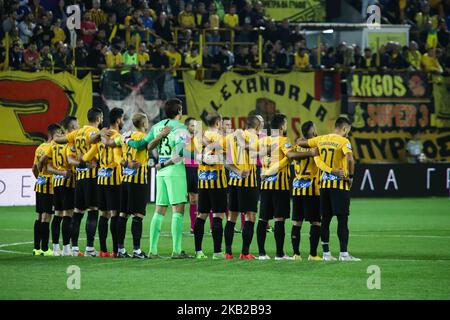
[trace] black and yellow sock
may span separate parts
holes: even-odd
[[[225,226],[224,233],[225,244],[226,250],[224,251],[228,254],[232,254],[232,246],[234,235],[234,228],[236,224],[236,222],[228,221],[227,222]]]
[[[247,255],[249,254],[249,250],[252,240],[254,232],[254,222],[250,221],[245,221],[243,226],[242,233],[242,239],[243,243],[242,248],[242,254]]]
[[[318,225],[313,225],[313,223],[310,227],[310,255],[313,256],[317,256],[317,250],[320,237],[320,231],[321,227]]]
[[[99,236],[100,250],[104,252],[107,252],[107,245],[106,240],[107,242],[108,226],[108,218],[104,216],[100,216],[98,224],[98,232]]]
[[[216,217],[213,218],[213,222],[212,235],[213,239],[214,253],[218,253],[222,252],[222,246],[221,248],[223,236],[223,231],[222,218]]]
[[[71,232],[71,222],[72,218],[69,216],[64,216],[62,219],[61,231],[62,233],[63,245],[68,245],[70,244]]]
[[[203,239],[204,231],[205,220],[202,219],[197,217],[196,221],[195,219],[194,232],[195,248],[196,252],[198,252],[202,250],[202,243]]]
[[[276,254],[279,258],[280,257],[284,256],[284,249],[285,229],[285,222],[283,221],[275,221],[274,228],[274,234],[276,245]]]
[[[87,247],[93,247],[98,223],[98,210],[89,210],[88,212],[88,216],[86,222],[85,228],[87,240]]]
[[[41,249],[44,251],[48,251],[49,237],[50,230],[49,229],[49,222],[41,222]]]
[[[83,216],[83,214],[81,213],[75,212],[72,219],[71,230],[72,246],[78,247],[78,240],[80,231],[80,227]]]
[[[117,225],[118,217],[117,215],[111,217],[110,226],[110,231],[112,239],[113,248],[113,252],[117,253],[118,251],[118,247],[117,230],[118,232]]]
[[[38,250],[40,249],[41,235],[41,221],[39,220],[35,220],[34,225],[34,249]]]
[[[52,243],[55,244],[59,244],[60,233],[61,227],[62,217],[60,216],[54,215],[53,219],[52,220],[51,225]]]
[[[301,226],[295,225],[293,225],[291,231],[291,241],[294,255],[300,255],[300,250],[301,232]]]
[[[265,246],[266,235],[266,231],[268,224],[266,221],[259,220],[257,227],[257,240],[259,255],[262,256],[266,255]]]
[[[133,240],[133,249],[136,250],[140,249],[140,244],[142,236],[142,218],[136,216],[132,218],[132,222],[131,229]]]

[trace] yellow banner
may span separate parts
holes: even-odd
[[[292,22],[321,22],[325,21],[325,4],[323,0],[262,0],[266,15],[278,21],[288,18]]]
[[[231,117],[234,128],[242,128],[248,115],[260,114],[268,125],[274,113],[282,112],[288,117],[288,135],[290,139],[294,139],[301,135],[301,124],[309,120],[314,122],[320,134],[328,133],[332,130],[335,120],[340,112],[340,101],[325,102],[315,99],[315,76],[314,72],[307,73],[295,72],[284,74],[269,74],[261,72],[251,75],[242,75],[231,72],[224,73],[214,85],[208,85],[196,80],[186,72],[183,75],[188,115],[203,119],[208,114],[217,112],[224,116]]]
[[[435,125],[439,128],[450,128],[450,77],[444,77],[441,82],[435,82],[433,85],[433,91],[436,121]]]
[[[405,130],[399,130],[387,132],[383,132],[381,130],[374,132],[352,132],[350,138],[353,148],[354,158],[363,163],[403,162],[407,160],[406,146],[408,141],[412,138],[413,134]],[[437,161],[450,161],[450,131],[446,130],[430,129],[422,131],[419,137],[423,145],[423,152],[428,160]]]
[[[90,74],[81,80],[66,72],[55,74],[47,72],[38,72],[34,73],[26,72],[8,71],[0,73],[0,119],[2,119],[2,129],[0,133],[0,154],[5,153],[5,157],[0,157],[0,167],[8,167],[13,168],[30,167],[34,152],[35,146],[46,140],[47,132],[47,126],[52,123],[58,123],[69,115],[76,116],[81,126],[87,123],[87,112],[92,106],[92,83]]]

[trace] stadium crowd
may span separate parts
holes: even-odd
[[[1,28],[0,67],[32,71],[47,68],[71,71],[74,67],[107,68],[129,67],[136,66],[163,69],[175,75],[177,68],[184,67],[192,70],[192,74],[202,75],[194,70],[201,67],[216,70],[215,75],[234,68],[239,70],[265,68],[279,70],[322,68],[348,69],[353,68],[376,68],[422,70],[446,75],[450,69],[450,34],[448,30],[450,11],[450,0],[402,0],[356,1],[356,6],[381,5],[382,23],[406,23],[411,25],[409,47],[392,42],[382,44],[377,52],[348,43],[343,42],[335,48],[324,44],[311,50],[306,47],[304,30],[297,24],[290,23],[288,19],[278,22],[267,17],[264,7],[260,1],[241,0],[230,1],[207,0],[199,1],[167,0],[148,1],[144,0],[67,1],[61,0],[0,0]],[[70,48],[70,34],[66,26],[68,16],[64,8],[72,4],[80,4],[82,17],[75,48]],[[258,52],[258,34],[263,36],[262,53]],[[201,34],[205,35],[205,44],[201,48],[197,45]],[[6,50],[10,55],[6,63]],[[317,56],[320,49],[320,62]]]

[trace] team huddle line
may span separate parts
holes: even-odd
[[[302,137],[291,143],[287,137],[287,117],[282,114],[274,114],[266,131],[262,115],[248,116],[245,129],[231,130],[231,121],[217,114],[209,115],[205,120],[207,129],[192,117],[181,123],[182,111],[181,100],[168,99],[164,108],[166,118],[150,127],[147,115],[135,112],[131,118],[135,131],[120,135],[124,122],[124,110],[118,107],[109,111],[109,128],[98,129],[104,121],[101,109],[93,108],[88,111],[88,125],[79,128],[77,118],[69,116],[60,123],[48,126],[48,140],[36,149],[33,170],[36,180],[36,217],[34,227],[34,255],[53,256],[90,256],[128,258],[159,258],[158,245],[163,220],[171,206],[172,259],[208,258],[202,249],[205,223],[209,216],[213,243],[213,259],[234,259],[232,248],[237,218],[242,217],[242,247],[239,259],[271,260],[264,247],[270,220],[274,220],[274,234],[276,246],[275,260],[301,260],[300,247],[300,232],[303,221],[310,221],[310,252],[307,260],[337,260],[329,251],[329,227],[333,216],[337,216],[340,250],[339,261],[360,261],[347,252],[349,238],[348,221],[350,201],[349,192],[353,181],[354,163],[351,145],[347,137],[352,125],[346,117],[340,117],[336,120],[334,132],[319,136],[313,122],[309,121],[302,124]],[[156,206],[150,225],[150,250],[148,254],[141,250],[142,226],[148,200],[149,152],[154,149],[157,153]],[[185,204],[190,204],[191,232],[194,236],[195,256],[190,256],[182,247]],[[293,257],[284,253],[285,221],[290,217],[293,221],[291,236]],[[79,249],[78,242],[81,222],[87,210],[86,227],[87,244],[84,253]],[[125,248],[125,236],[129,217],[133,242],[133,251],[129,254]],[[249,252],[256,225],[258,257]],[[108,228],[111,235],[113,247],[111,254],[107,247]],[[94,246],[97,230],[100,248],[98,253]],[[319,256],[317,250],[321,240],[323,255]],[[61,232],[63,245],[62,250],[58,244]],[[50,229],[53,247],[49,248]],[[291,163],[295,176],[291,179]],[[221,248],[224,239],[225,253]]]

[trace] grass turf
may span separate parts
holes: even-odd
[[[362,258],[362,262],[349,262],[267,261],[219,261],[211,259],[212,242],[207,222],[205,229],[204,252],[211,257],[206,261],[189,260],[146,260],[62,257],[32,257],[32,228],[34,217],[34,207],[0,207],[0,299],[264,299],[450,299],[450,223],[449,198],[426,198],[420,199],[354,199],[351,204],[349,252],[355,256]],[[69,265],[78,265],[81,271],[81,289],[69,290],[66,286],[68,275],[66,271]],[[381,289],[368,290],[367,285],[367,267],[375,264],[381,269]],[[170,219],[169,215],[164,221],[159,254],[168,256],[171,252]],[[154,207],[149,205],[144,223],[143,250],[149,250],[149,226]],[[188,235],[189,221],[188,213],[185,218],[185,236],[183,240],[184,248],[193,255],[193,237]],[[305,224],[302,230],[301,250],[303,258],[307,257],[309,245],[308,237],[309,225]],[[330,241],[332,254],[338,255],[338,241],[336,235],[336,222],[333,218]],[[266,246],[269,255],[274,256],[275,246],[273,234],[268,234]],[[292,253],[290,241],[290,222],[287,222],[285,247],[288,254]],[[237,257],[241,246],[241,234],[235,234],[234,252]],[[86,218],[83,217],[80,248],[84,248],[85,243],[84,224]],[[131,249],[130,220],[127,232],[126,248]],[[251,251],[257,253],[256,238],[254,236]]]

